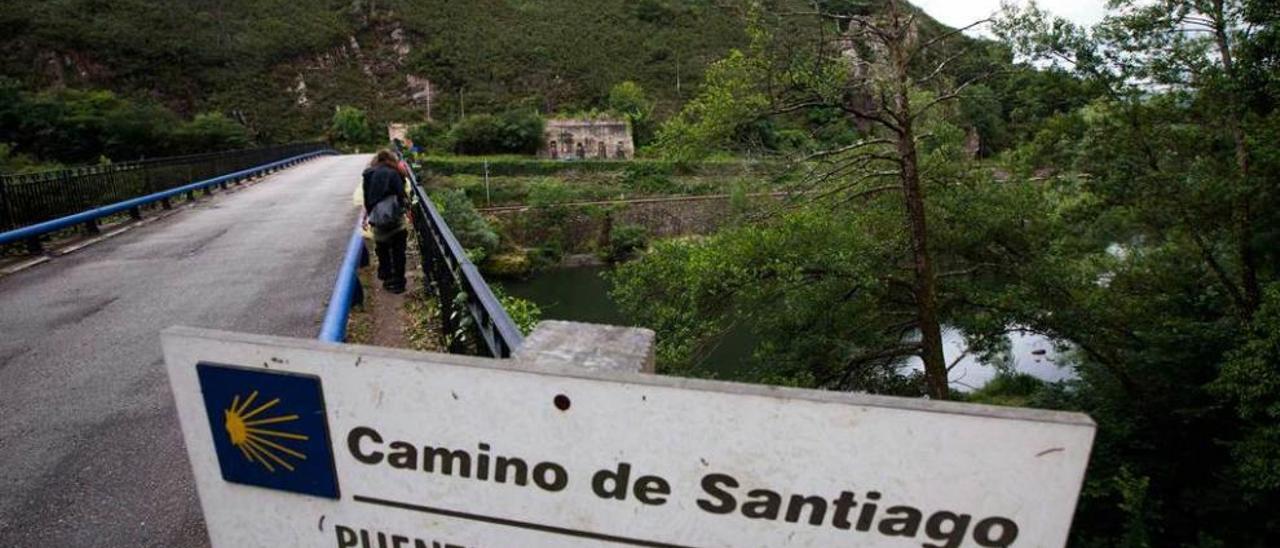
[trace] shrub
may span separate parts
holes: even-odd
[[[672,178],[675,168],[674,164],[664,163],[639,163],[628,166],[623,173],[622,182],[627,188],[635,192],[646,194],[678,194],[679,186]]]
[[[553,267],[559,264],[565,255],[561,244],[557,241],[546,242],[543,246],[528,249],[528,256],[531,263],[531,268],[536,271]]]
[[[483,274],[487,277],[499,279],[521,279],[526,278],[532,273],[533,263],[528,254],[522,250],[514,250],[490,255],[481,266]]]
[[[433,151],[439,152],[452,150],[454,145],[450,137],[450,129],[446,124],[435,121],[431,121],[413,126],[408,132],[407,137],[420,149],[429,153]]]
[[[432,174],[445,176],[462,174],[473,175],[484,175],[487,162],[490,176],[524,176],[553,175],[569,171],[600,173],[612,173],[621,172],[626,166],[628,162],[593,160],[567,161],[503,157],[476,158],[472,157],[427,157],[422,163],[422,167]]]
[[[777,166],[767,162],[748,162],[735,160],[680,163],[662,160],[644,159],[622,161],[612,160],[581,160],[567,161],[508,156],[472,157],[428,156],[420,162],[422,169],[433,175],[445,176],[462,174],[483,175],[487,164],[490,176],[521,176],[554,175],[567,172],[588,173],[624,173],[634,168],[649,170],[644,173],[660,173],[668,175],[691,175],[702,174],[727,175],[747,175],[764,173]]]
[[[6,174],[57,168],[57,164],[42,164],[35,159],[27,155],[13,152],[13,146],[7,143],[0,143],[0,173]]]
[[[373,142],[374,137],[363,110],[354,107],[344,106],[337,106],[331,122],[330,135],[333,141],[337,143],[349,145],[368,144]]]
[[[476,210],[465,193],[459,190],[450,189],[433,192],[432,198],[445,222],[466,250],[469,258],[474,263],[480,263],[499,247],[499,235]]]
[[[637,225],[626,224],[614,227],[609,236],[608,247],[606,251],[606,259],[613,264],[631,259],[639,252],[647,248],[649,237],[647,228]]]
[[[460,154],[474,155],[510,153],[515,154],[535,154],[541,146],[543,137],[544,121],[537,113],[530,111],[511,111],[498,115],[481,114],[465,118],[456,124],[450,133],[454,151]]]
[[[510,295],[499,285],[495,285],[491,287],[496,297],[523,335],[529,335],[541,319],[542,312],[539,306],[530,300]]]
[[[171,144],[173,129],[181,124],[181,119],[167,108],[151,103],[141,103],[117,96],[110,91],[68,89],[35,93],[26,91],[15,81],[0,76],[0,142],[9,144],[11,158],[28,158],[31,163],[52,163],[83,164],[96,162],[103,156],[117,161],[184,153]]]
[[[653,134],[653,117],[654,103],[647,95],[640,85],[631,81],[625,81],[616,85],[610,90],[607,101],[610,110],[624,117],[631,126],[636,145],[641,146],[649,143]]]
[[[247,129],[239,123],[219,113],[204,113],[185,123],[174,132],[173,138],[184,152],[195,153],[246,148],[250,146],[251,140]]]

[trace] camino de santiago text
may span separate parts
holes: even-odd
[[[1014,520],[1000,516],[976,516],[957,510],[925,510],[875,490],[860,492],[845,490],[833,493],[793,493],[775,490],[776,486],[746,485],[730,474],[706,473],[691,491],[696,490],[695,507],[708,514],[740,519],[776,521],[811,527],[827,527],[862,534],[920,539],[923,548],[956,548],[961,546],[1004,547],[1014,546],[1020,529]],[[424,445],[407,441],[385,439],[376,429],[364,426],[351,429],[346,442],[352,457],[364,464],[486,482],[511,484],[557,494],[568,489],[583,489],[604,500],[653,506],[665,505],[673,496],[679,496],[668,480],[660,476],[641,473],[625,462],[596,470],[579,484],[571,479],[567,468],[557,463],[495,454],[488,443],[480,442],[473,451]]]

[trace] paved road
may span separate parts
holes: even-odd
[[[315,337],[355,215],[350,196],[368,157],[348,156],[315,159],[239,191],[205,200],[194,208],[0,280],[0,544],[8,546],[201,546],[208,544],[163,365],[158,331],[175,324],[306,338]]]

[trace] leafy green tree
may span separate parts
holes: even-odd
[[[499,115],[482,114],[470,116],[461,120],[452,129],[449,136],[456,153],[473,155],[510,153],[517,154],[535,154],[542,144],[545,123],[541,116],[531,111],[509,111]]]
[[[612,227],[608,235],[607,249],[604,250],[605,259],[612,263],[618,263],[631,259],[638,253],[644,250],[649,241],[648,231],[644,226],[625,224]]]
[[[191,121],[184,124],[174,131],[173,136],[185,153],[195,153],[248,148],[252,142],[247,130],[244,126],[220,113],[203,113],[195,116]]]
[[[0,173],[6,174],[13,173],[18,173],[30,171],[37,171],[43,169],[51,169],[58,166],[54,165],[42,164],[30,157],[26,155],[14,153],[12,145],[5,143],[0,143]]]
[[[1053,399],[1059,406],[1087,411],[1099,423],[1099,435],[1076,522],[1075,541],[1080,546],[1263,546],[1280,531],[1276,520],[1248,518],[1268,513],[1280,494],[1271,478],[1277,463],[1266,405],[1274,400],[1275,355],[1267,350],[1275,324],[1267,288],[1276,282],[1280,243],[1275,230],[1276,136],[1280,121],[1272,107],[1276,71],[1261,58],[1277,14],[1248,1],[1171,2],[1118,2],[1104,22],[1087,31],[1032,8],[1009,11],[997,27],[1021,53],[1057,62],[1103,93],[1085,107],[1056,116],[1014,155],[1024,173],[1062,173],[1045,182],[1062,190],[1064,199],[1047,211],[1065,224],[1037,245],[1054,253],[1022,252],[1004,261],[1013,284],[974,298],[996,318],[1033,327],[1074,343],[1080,381]]]
[[[1115,13],[1091,33],[1023,11],[1000,25],[1018,51],[1070,62],[1043,72],[1024,66],[982,88],[966,87],[954,109],[945,99],[968,80],[929,79],[930,54],[913,57],[906,72],[916,83],[905,96],[910,104],[939,106],[914,118],[928,245],[937,266],[937,315],[964,335],[969,347],[991,363],[1007,350],[1006,331],[1026,330],[1060,341],[1076,379],[1054,384],[1004,380],[970,397],[979,401],[1086,411],[1098,422],[1099,432],[1075,523],[1074,546],[1265,546],[1280,530],[1268,509],[1278,504],[1275,416],[1277,362],[1274,288],[1280,267],[1280,237],[1274,181],[1280,176],[1280,117],[1275,110],[1275,10],[1254,2],[1120,2]],[[754,367],[732,374],[745,380],[908,394],[922,393],[920,382],[902,371],[902,357],[912,354],[918,297],[911,280],[911,235],[900,222],[906,206],[891,189],[899,148],[863,142],[900,134],[873,120],[851,145],[861,153],[812,151],[799,164],[810,184],[796,187],[828,200],[811,200],[703,239],[659,242],[649,254],[618,269],[614,293],[631,315],[660,332],[659,361],[670,372],[711,375],[701,363],[725,331],[747,327],[755,337]],[[785,70],[764,56],[758,72],[736,71],[743,97],[772,85],[788,102],[766,95],[763,105],[691,132],[703,118],[687,117],[669,125],[706,151],[732,145],[731,130],[788,108],[834,107],[856,121],[896,94],[893,85],[853,94],[818,63],[793,55]],[[1004,122],[1015,144],[998,179],[964,160],[958,150],[965,125]],[[886,49],[854,49],[866,66],[860,83],[896,82],[897,70],[874,66]],[[879,172],[886,173],[878,185],[859,178]],[[854,16],[839,20],[846,30],[860,25]],[[701,94],[712,99],[732,86]],[[922,29],[918,44],[934,40]],[[904,117],[888,108],[891,122]]]
[[[470,260],[474,263],[480,263],[499,248],[499,236],[484,217],[480,215],[463,190],[447,189],[432,193],[432,198],[445,222],[450,228],[466,251]]]
[[[1244,486],[1251,497],[1274,497],[1280,486],[1280,284],[1272,284],[1264,294],[1264,300],[1240,344],[1228,354],[1220,376],[1211,387],[1213,391],[1234,405],[1239,416],[1245,421],[1240,438],[1232,447],[1233,464],[1231,474],[1235,481]]]
[[[39,161],[53,161],[71,164],[92,163],[103,157],[119,161],[181,153],[181,147],[173,143],[172,134],[181,123],[180,118],[171,111],[158,105],[121,98],[110,91],[68,89],[54,92],[34,93],[27,91],[17,82],[8,81],[0,84],[0,141],[12,144],[12,153]]]
[[[936,31],[917,25],[913,7],[891,0],[873,10],[845,3],[816,4],[811,24],[823,29],[832,22],[848,41],[821,45],[816,55],[771,56],[776,29],[766,24],[771,18],[761,5],[753,5],[748,34],[753,39],[747,52],[736,51],[710,67],[700,94],[664,126],[655,148],[674,160],[698,158],[735,141],[754,140],[771,149],[774,117],[800,112],[828,115],[836,111],[846,126],[859,129],[858,140],[809,152],[793,159],[801,180],[798,189],[865,214],[876,206],[899,216],[899,238],[890,239],[900,256],[879,256],[884,264],[905,265],[908,276],[887,275],[876,278],[873,289],[842,280],[857,302],[909,303],[910,310],[888,306],[906,317],[893,321],[871,314],[872,322],[838,332],[847,341],[835,363],[844,373],[858,370],[868,359],[886,371],[910,356],[923,361],[927,393],[933,398],[946,399],[950,389],[942,346],[942,308],[926,187],[931,192],[948,177],[965,180],[959,136],[945,118],[953,117],[944,107],[958,99],[974,81],[955,82],[945,70],[956,55],[940,54],[958,34],[953,31]],[[812,379],[829,385],[832,372],[823,370]],[[811,354],[831,359],[831,350]],[[986,120],[998,116],[993,112],[985,112]],[[993,111],[989,97],[982,105]],[[838,384],[851,389],[857,384]]]
[[[630,125],[637,146],[642,146],[648,143],[652,138],[654,128],[652,119],[654,107],[654,103],[647,95],[641,86],[631,81],[625,81],[616,85],[610,91],[607,101],[608,109],[624,117]]]
[[[1249,109],[1249,78],[1275,79],[1275,71],[1264,66],[1243,65],[1238,52],[1255,43],[1255,29],[1276,20],[1275,10],[1249,10],[1256,4],[1240,0],[1168,0],[1152,3],[1124,1],[1114,3],[1116,12],[1091,32],[1045,14],[1033,5],[1023,10],[1009,9],[998,28],[1025,53],[1065,64],[1094,81],[1106,91],[1142,161],[1134,168],[1148,176],[1138,192],[1165,193],[1170,181],[1200,174],[1221,181],[1224,168],[1230,180],[1212,199],[1229,202],[1234,209],[1225,225],[1215,211],[1214,218],[1185,219],[1198,227],[1205,259],[1218,272],[1219,283],[1232,297],[1238,313],[1247,318],[1260,305],[1259,255],[1254,236],[1257,230],[1253,199],[1265,184],[1252,169],[1250,142],[1259,120]],[[1194,171],[1184,171],[1184,162],[1166,162],[1153,144],[1162,129],[1179,129],[1177,117],[1189,113],[1168,102],[1181,99],[1195,101],[1195,114],[1212,116],[1190,121],[1201,137],[1230,143],[1234,156],[1229,165],[1198,165]],[[1221,231],[1231,249],[1212,249],[1210,231]],[[1149,100],[1151,85],[1168,89],[1160,98],[1164,104]],[[1181,208],[1210,211],[1211,207]]]
[[[759,61],[738,50],[733,50],[727,57],[710,65],[705,75],[705,83],[699,95],[688,102],[677,116],[667,121],[658,132],[654,146],[660,155],[676,161],[691,161],[701,159],[720,149],[729,148],[740,129],[759,117],[768,105],[768,97],[760,91],[759,84],[763,79],[763,68]]]
[[[1007,125],[999,97],[994,90],[984,84],[977,84],[969,87],[959,102],[960,113],[958,123],[973,129],[980,141],[977,153],[985,157],[992,155],[995,151],[1007,148],[1009,143]]]
[[[374,134],[363,110],[348,106],[339,106],[335,108],[330,128],[330,136],[336,142],[349,145],[363,145],[372,144],[374,140]]]
[[[530,300],[508,294],[500,285],[493,285],[492,289],[499,302],[506,311],[523,335],[529,335],[542,318],[542,310],[537,304]]]
[[[422,148],[428,153],[440,153],[452,150],[454,144],[449,139],[449,127],[437,120],[413,126],[409,131],[407,136],[415,145]]]

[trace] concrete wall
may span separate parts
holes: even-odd
[[[391,141],[400,140],[406,147],[412,144],[408,139],[408,132],[410,128],[410,125],[406,123],[389,123],[387,129],[388,139]]]
[[[547,119],[545,124],[543,146],[539,153],[539,157],[558,159],[580,158],[599,159],[629,159],[634,157],[634,145],[629,126],[625,121],[608,119],[595,120],[585,119]]]
[[[731,201],[729,194],[718,195],[657,198],[565,204],[542,209],[520,206],[480,209],[481,214],[497,222],[504,234],[521,246],[531,247],[544,244],[549,238],[558,236],[562,239],[566,253],[582,253],[594,251],[600,243],[607,242],[612,227],[630,224],[644,226],[652,238],[661,238],[710,233],[738,218],[742,212]],[[784,197],[784,193],[751,194],[748,199],[754,205],[761,205]]]

